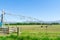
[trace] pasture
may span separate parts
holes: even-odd
[[[20,35],[24,34],[22,35],[28,35],[33,34],[34,36],[34,34],[38,35],[39,33],[39,35],[43,34],[47,34],[51,36],[59,36],[60,34],[60,25],[19,25],[15,26],[16,25],[11,25],[8,27],[19,27],[19,29]],[[47,26],[47,28],[45,27]],[[41,27],[42,26],[44,27]]]
[[[8,27],[19,27],[20,28],[20,32],[32,32],[30,33],[35,32],[37,33],[38,32],[42,32],[53,33],[60,33],[60,25],[9,25]],[[45,27],[47,26],[47,28]],[[41,27],[42,26],[44,27]]]
[[[16,33],[11,33],[11,34],[9,34],[10,36],[2,37],[2,38],[11,39],[13,40],[14,39],[14,40],[60,40],[60,25],[18,25],[16,26],[16,25],[9,25],[9,27],[19,27],[19,32],[20,32],[19,37],[16,36]],[[49,26],[46,28],[46,26]],[[7,24],[6,26],[8,26]],[[41,26],[43,26],[42,28]],[[11,36],[12,35],[12,36]]]

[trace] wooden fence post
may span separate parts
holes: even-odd
[[[6,29],[8,29],[7,32],[8,35],[9,33],[9,27]]]
[[[17,36],[19,36],[19,27],[17,27]]]

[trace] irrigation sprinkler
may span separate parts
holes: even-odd
[[[6,31],[4,29],[7,29],[3,26],[4,22],[4,14],[5,14],[12,16],[16,16],[20,18],[24,18],[22,19],[26,18],[34,21],[40,21],[40,20],[36,18],[30,17],[19,15],[18,15],[7,13],[4,12],[6,11],[2,10],[1,18],[0,27],[3,28],[4,31]],[[19,35],[19,28],[17,26],[17,35]],[[8,33],[9,35],[9,30],[10,30],[8,26]],[[43,28],[43,26],[40,27]],[[9,25],[9,24],[8,23],[8,25]]]

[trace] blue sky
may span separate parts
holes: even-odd
[[[5,9],[5,11],[7,11],[8,13],[15,14],[15,15],[25,15],[25,16],[30,16],[39,19],[39,20],[43,20],[43,21],[55,21],[55,20],[60,20],[60,0],[0,0],[0,11],[1,11],[2,9]],[[10,18],[7,17],[7,19],[12,20],[16,19],[17,20],[17,17],[14,18],[12,18],[11,15]],[[18,18],[18,19],[20,19]],[[1,12],[0,12],[1,13]],[[11,18],[11,19],[10,19]]]

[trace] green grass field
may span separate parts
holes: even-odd
[[[16,36],[15,33],[11,33],[10,36],[8,36],[2,37],[2,39],[1,38],[0,36],[0,38],[1,40],[5,39],[4,38],[7,40],[9,39],[10,40],[60,40],[60,25],[20,25],[14,26],[16,25],[11,25],[8,27],[19,27],[21,29],[18,31],[22,32],[19,34],[19,37]],[[47,28],[47,30],[45,26],[49,26]],[[40,27],[43,26],[42,28]]]
[[[54,33],[60,33],[60,25],[20,25],[14,26],[16,25],[11,25],[8,27],[19,27],[21,32],[37,32],[35,33],[39,32],[43,32]],[[42,28],[40,27],[43,26]],[[47,28],[45,27],[48,26]]]

